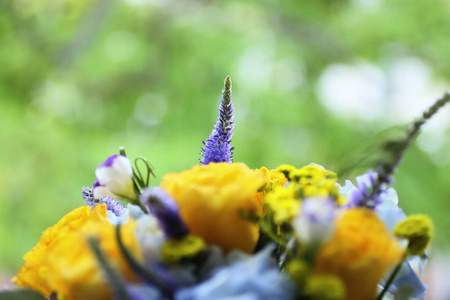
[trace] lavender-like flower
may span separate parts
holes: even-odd
[[[93,196],[93,192],[91,188],[89,187],[82,187],[82,196],[85,201],[85,206],[89,206],[92,210],[96,205],[102,204],[106,204],[108,210],[115,214],[118,218],[122,215],[123,211],[126,207],[126,205],[121,203],[122,202],[109,197],[104,197],[100,199],[95,199]]]
[[[93,192],[91,187],[82,187],[82,196],[85,201],[85,205],[88,206],[88,204],[91,208],[96,205],[95,200],[94,202]]]
[[[219,110],[219,115],[218,120],[207,141],[203,141],[204,147],[202,147],[202,155],[201,164],[205,165],[211,162],[226,162],[231,163],[233,154],[234,147],[231,147],[231,139],[233,135],[234,122],[233,105],[231,102],[232,96],[231,86],[232,88],[231,78],[227,76],[224,83],[224,88],[222,92],[221,104]]]

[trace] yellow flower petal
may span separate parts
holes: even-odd
[[[351,300],[364,299],[374,299],[376,292],[378,282],[388,270],[400,262],[404,254],[404,250],[399,246],[398,242],[391,237],[386,227],[373,211],[365,208],[356,208],[345,211],[342,217],[337,221],[335,233],[328,242],[324,244],[317,254],[315,264],[315,272],[322,274],[334,274],[341,278],[345,284],[347,293],[347,299]]]
[[[54,291],[69,300],[112,299],[111,289],[108,285],[103,271],[100,267],[87,241],[90,236],[98,239],[99,245],[108,261],[116,271],[129,280],[133,281],[137,279],[120,253],[115,236],[115,227],[109,223],[106,213],[106,204],[95,206],[92,213],[89,207],[80,207],[65,216],[55,225],[44,232],[36,247],[23,257],[27,260],[14,280],[19,286],[35,289],[47,297]],[[121,230],[125,246],[142,262],[142,255],[134,234],[135,228],[135,222],[131,219]]]
[[[179,206],[181,216],[191,234],[201,236],[207,244],[216,244],[226,251],[237,249],[250,253],[256,244],[259,234],[258,225],[242,219],[239,212],[243,210],[259,213],[262,209],[255,196],[256,192],[267,183],[267,178],[260,172],[255,172],[242,163],[210,163],[210,164],[196,166],[189,170],[178,173],[171,173],[164,176],[160,185],[172,196]]]

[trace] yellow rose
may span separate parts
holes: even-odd
[[[317,254],[314,269],[316,273],[332,274],[340,277],[346,286],[347,300],[370,299],[375,299],[377,288],[377,284],[386,272],[401,261],[405,250],[401,248],[396,240],[391,237],[386,227],[373,211],[365,208],[356,208],[345,211],[342,217],[338,219],[336,226],[335,232],[329,241],[324,244]]]
[[[90,236],[98,239],[100,248],[110,264],[117,271],[125,278],[134,282],[136,278],[123,258],[117,245],[114,226],[109,223],[106,213],[106,204],[95,206],[92,212],[89,207],[79,207],[65,216],[55,225],[44,232],[37,245],[23,257],[26,261],[13,281],[20,286],[30,288],[38,291],[47,297],[54,291],[69,300],[111,299],[112,294],[105,278],[104,274],[87,241]],[[137,241],[134,234],[135,228],[134,220],[130,220],[121,230],[125,246],[142,262],[142,255]]]
[[[250,253],[255,246],[259,236],[259,229],[258,225],[242,219],[239,211],[251,211],[260,214],[261,206],[255,196],[256,192],[267,183],[267,177],[261,172],[255,172],[242,163],[210,163],[210,164],[196,166],[189,170],[178,173],[171,173],[164,176],[160,186],[172,196],[179,207],[181,217],[192,234],[202,237],[206,243],[218,245],[225,251],[237,249]]]

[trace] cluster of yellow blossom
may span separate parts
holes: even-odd
[[[191,233],[182,239],[166,241],[161,248],[162,261],[166,263],[176,263],[186,257],[192,257],[208,245],[219,245],[225,252],[237,249],[252,253],[259,237],[259,224],[241,218],[242,211],[258,214],[261,218],[270,216],[277,225],[290,223],[300,213],[301,201],[306,198],[333,198],[337,208],[346,200],[339,195],[336,174],[317,165],[311,165],[298,169],[288,165],[282,165],[276,170],[261,169],[253,170],[242,163],[212,163],[194,167],[190,170],[164,175],[160,186],[172,197],[179,207],[180,216]],[[305,291],[305,295],[313,299],[373,299],[376,293],[377,284],[390,268],[400,263],[405,256],[405,251],[374,212],[366,208],[341,209],[336,219],[329,220],[334,224],[334,233],[316,249],[311,262],[297,256],[287,263],[286,270],[296,284]],[[88,207],[80,207],[65,216],[55,225],[44,232],[36,247],[24,256],[25,263],[14,280],[19,286],[33,288],[48,297],[54,291],[63,299],[78,300],[111,299],[112,293],[87,241],[89,237],[95,237],[108,262],[130,282],[137,280],[124,260],[118,248],[113,225],[109,222],[106,213],[106,205],[96,205],[93,210]],[[410,243],[410,254],[421,254],[432,237],[432,227],[430,218],[419,216],[405,220],[394,229],[396,236],[407,239]],[[135,221],[131,219],[122,229],[122,238],[127,248],[139,261],[143,260],[135,234]]]
[[[330,299],[373,299],[376,294],[377,284],[387,271],[402,261],[405,251],[398,242],[388,231],[384,224],[373,211],[365,208],[354,208],[356,209],[341,210],[334,222],[334,233],[317,251],[312,262],[305,263],[302,259],[295,258],[287,265],[286,269],[298,286],[306,290],[307,282],[309,296]],[[312,164],[300,169],[287,165],[283,165],[276,169],[287,175],[290,181],[289,185],[276,187],[265,198],[265,204],[269,206],[273,214],[274,222],[278,224],[286,223],[290,224],[300,212],[300,202],[306,198],[333,198],[337,208],[347,200],[339,195],[336,173],[327,170],[317,165]],[[335,285],[334,294],[318,295],[317,291],[326,289],[328,285]],[[397,236],[412,236],[404,230]],[[397,229],[398,233],[402,229]]]
[[[278,184],[265,196],[264,203],[270,207],[274,214],[274,219],[277,224],[285,224],[290,223],[295,216],[297,216],[300,210],[300,201],[305,198],[312,197],[319,197],[323,198],[330,197],[336,200],[337,204],[343,204],[346,200],[339,195],[338,187],[335,185],[337,181],[337,177],[336,173],[325,169],[315,164],[312,164],[299,169],[289,165],[281,165],[276,169],[290,179],[290,184],[286,186]]]

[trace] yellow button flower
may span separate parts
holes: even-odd
[[[408,240],[408,250],[409,254],[414,255],[423,255],[426,248],[433,237],[433,224],[431,219],[426,215],[420,214],[412,215],[407,218],[396,225],[393,234],[399,238],[403,238]]]
[[[87,241],[90,236],[98,239],[100,247],[111,266],[125,278],[132,281],[137,280],[124,260],[117,245],[114,226],[109,223],[106,213],[106,204],[95,206],[92,212],[89,207],[79,207],[64,217],[55,225],[45,231],[37,245],[23,257],[27,261],[13,280],[20,286],[37,290],[47,297],[54,291],[66,299],[70,300],[111,299],[112,294],[99,264],[91,250]],[[134,235],[135,224],[131,219],[121,230],[126,247],[142,262],[142,256],[140,252],[138,243]]]
[[[216,244],[226,251],[237,249],[250,253],[256,244],[259,234],[259,226],[241,218],[240,211],[248,211],[260,213],[261,207],[255,196],[256,192],[267,183],[267,177],[261,172],[255,172],[242,163],[210,163],[210,164],[196,166],[189,170],[178,173],[171,173],[164,176],[160,185],[164,189],[172,196],[179,207],[181,217],[192,234],[202,237],[207,244]]]
[[[324,244],[317,254],[315,264],[315,272],[321,274],[334,274],[341,278],[345,284],[347,293],[346,299],[350,300],[365,299],[374,299],[377,289],[377,284],[379,281],[388,270],[400,262],[404,254],[404,250],[399,245],[397,241],[392,238],[384,224],[371,210],[364,208],[356,208],[345,211],[342,217],[338,219],[335,232],[329,241]]]

